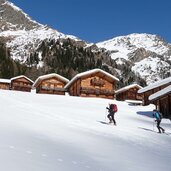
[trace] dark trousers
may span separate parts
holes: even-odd
[[[162,132],[166,131],[160,126],[161,120],[157,120],[157,127],[160,134],[162,129]]]
[[[110,121],[113,121],[114,125],[116,125],[116,122],[114,118],[114,112],[112,112],[107,115],[107,116]]]

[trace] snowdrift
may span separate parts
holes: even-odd
[[[0,105],[1,109],[0,116],[0,144],[1,152],[0,154],[1,170],[6,171],[69,171],[132,171],[170,171],[171,152],[171,121],[163,119],[161,124],[166,130],[168,134],[158,134],[152,118],[150,116],[154,106],[152,105],[144,107],[142,106],[132,106],[125,102],[114,101],[105,99],[87,98],[64,96],[35,94],[35,92],[30,93],[10,91],[0,90]],[[105,124],[108,121],[106,115],[106,107],[110,102],[115,102],[118,106],[118,111],[115,115],[117,126]]]

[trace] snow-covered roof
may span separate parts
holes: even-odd
[[[52,74],[43,75],[37,78],[33,85],[34,88],[38,83],[39,85],[39,81],[40,82],[43,80],[48,79],[54,77],[59,79],[66,83],[70,82],[69,81],[69,80],[62,76],[55,73],[50,73]]]
[[[125,102],[132,104],[138,104],[136,105],[141,104],[142,104],[142,101],[140,100],[125,100]]]
[[[139,89],[143,88],[139,85],[137,84],[131,84],[133,85],[129,85],[120,89],[114,92],[117,94],[128,90],[134,87],[138,87]]]
[[[167,87],[149,96],[149,100],[151,101],[157,99],[162,96],[167,95],[165,94],[171,93],[171,85]]]
[[[114,80],[118,81],[120,80],[116,77],[108,73],[107,72],[100,69],[91,69],[93,70],[86,71],[78,74],[74,77],[71,79],[71,81],[66,84],[65,88],[67,88],[74,82],[79,78],[81,77],[90,75],[98,72],[103,73],[103,74],[108,76],[109,77]]]
[[[6,83],[10,84],[11,82],[11,80],[9,79],[0,79],[0,83]]]
[[[168,77],[168,78],[158,81],[154,83],[139,90],[138,93],[143,93],[152,89],[162,86],[166,84],[171,83],[171,77]]]
[[[18,76],[11,78],[11,82],[12,81],[16,79],[22,78],[23,77],[33,83],[34,83],[32,80],[27,77],[23,75],[19,75],[21,76]]]

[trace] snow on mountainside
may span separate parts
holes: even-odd
[[[0,16],[2,21],[0,25],[1,26],[0,33],[0,37],[2,37],[6,40],[7,44],[6,44],[11,50],[11,57],[18,60],[23,63],[24,63],[29,56],[31,52],[34,52],[41,42],[46,39],[50,39],[69,38],[76,40],[80,40],[74,36],[64,34],[47,26],[41,24],[33,20],[19,8],[12,3],[9,2],[4,0],[0,0]]]
[[[0,0],[0,38],[1,42],[5,42],[10,52],[10,57],[17,61],[30,67],[34,67],[38,68],[41,75],[52,70],[57,72],[71,70],[67,75],[71,77],[80,70],[80,71],[92,68],[93,67],[106,68],[106,71],[109,71],[121,79],[123,79],[122,86],[129,84],[140,79],[143,86],[142,80],[148,84],[171,75],[171,45],[158,36],[149,34],[129,34],[131,35],[117,37],[110,40],[94,44],[85,42],[74,36],[64,34],[56,30],[32,20],[23,10],[19,8],[12,3],[6,0]],[[60,68],[57,64],[59,59],[65,59],[63,55],[69,55],[71,60],[70,63],[77,60],[77,63],[82,63],[80,57],[86,58],[87,66],[75,66],[75,62],[72,67],[67,65],[68,68]],[[66,54],[66,44],[70,43],[71,43]],[[65,42],[69,38],[71,41]],[[32,77],[37,77],[33,74],[32,74]],[[64,51],[60,51],[62,47]],[[71,55],[75,56],[71,59]],[[62,46],[64,41],[65,46]],[[71,46],[75,46],[72,49]],[[55,65],[53,61],[56,61]],[[57,51],[61,52],[56,53]]]
[[[129,54],[132,53],[139,48],[143,48],[147,50],[148,51],[154,52],[160,55],[162,55],[168,52],[168,51],[171,47],[159,37],[155,35],[147,34],[138,34],[134,33],[126,36],[120,36],[103,42],[97,43],[98,47],[104,48],[108,50],[112,51],[111,57],[114,59],[119,58],[125,58],[127,61],[129,58]]]
[[[28,30],[33,29],[42,25],[33,20],[22,10],[16,6],[12,3],[8,1],[4,0],[0,0],[0,15],[1,21],[0,26],[0,31],[10,30],[14,31],[15,30],[23,29]]]
[[[0,158],[2,171],[22,171],[26,170],[33,171],[88,171],[151,171],[170,171],[171,147],[171,125],[169,120],[163,119],[161,124],[169,134],[158,134],[156,127],[153,127],[153,118],[147,117],[154,108],[154,105],[146,106],[133,106],[123,102],[116,101],[119,110],[115,115],[117,126],[104,124],[107,121],[105,107],[114,100],[91,98],[85,98],[65,96],[40,94],[12,91],[0,90],[0,102],[1,106],[0,119],[0,145],[1,149]]]
[[[77,39],[73,36],[66,35],[57,31],[46,26],[39,26],[41,27],[31,30],[27,31],[25,30],[7,31],[2,32],[1,31],[0,36],[10,38],[10,41],[7,42],[7,48],[8,46],[11,50],[11,57],[14,59],[16,59],[24,63],[29,56],[31,52],[34,52],[38,47],[41,42],[46,39],[52,39],[67,38],[71,38],[76,40]]]
[[[146,80],[148,84],[154,81],[162,79],[162,77],[166,77],[170,75],[171,73],[171,66],[170,68],[171,60],[171,45],[162,39],[160,36],[148,34],[138,34],[134,33],[126,36],[122,36],[111,39],[103,42],[97,43],[97,46],[101,48],[105,48],[106,50],[110,51],[112,59],[114,59],[117,63],[118,64],[122,64],[125,60],[130,61],[135,65],[131,69],[136,73],[140,74],[140,76]]]

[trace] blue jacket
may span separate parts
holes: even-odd
[[[160,112],[156,111],[153,113],[153,117],[157,120],[161,120],[162,118],[162,116]]]

